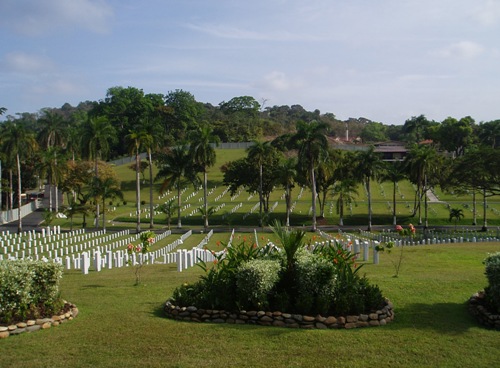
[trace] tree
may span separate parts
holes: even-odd
[[[198,103],[193,95],[189,92],[177,89],[177,90],[168,92],[165,98],[166,113],[164,117],[164,130],[168,133],[167,142],[173,144],[177,141],[185,139],[186,132],[193,129],[196,129],[198,120],[202,111],[200,103]]]
[[[487,147],[478,147],[477,149],[468,151],[465,155],[453,161],[452,167],[446,178],[443,181],[443,189],[450,190],[456,188],[462,191],[468,190],[481,192],[483,196],[483,231],[487,231],[487,198],[496,195],[500,195],[500,153],[498,149],[494,149]]]
[[[357,187],[356,182],[352,179],[346,178],[348,179],[342,179],[333,186],[332,193],[333,197],[338,196],[336,203],[336,210],[339,217],[339,227],[344,225],[343,221],[344,215],[344,208],[346,205],[350,205],[355,202],[355,197],[358,196]]]
[[[116,131],[107,119],[103,117],[96,118],[89,118],[83,126],[82,139],[82,149],[84,157],[88,157],[91,161],[93,159],[95,163],[95,177],[98,178],[98,160],[100,159],[104,160],[107,156],[110,150],[110,144],[116,141]],[[96,203],[96,220],[99,218],[99,205]],[[98,227],[98,221],[96,221],[96,228]]]
[[[425,229],[428,225],[428,211],[427,193],[440,179],[437,173],[442,156],[438,155],[436,149],[431,145],[415,145],[410,150],[404,161],[408,177],[412,183],[416,185],[415,202],[413,215],[415,215],[417,208],[419,216],[418,223],[422,225],[421,206],[421,202],[424,197],[425,209]]]
[[[17,190],[18,198],[18,233],[22,233],[21,200],[22,196],[21,165],[21,159],[26,158],[36,150],[37,144],[33,134],[27,131],[24,126],[13,122],[8,122],[3,125],[2,134],[2,151],[12,152],[15,156],[16,162],[17,182],[18,186]]]
[[[300,164],[304,170],[306,168],[308,180],[312,194],[312,231],[316,231],[316,196],[317,198],[316,188],[315,171],[319,163],[325,159],[328,145],[326,135],[328,127],[325,123],[314,121],[307,123],[300,121],[296,125],[297,131],[293,138],[294,143],[298,149],[299,164]]]
[[[481,143],[492,148],[498,148],[500,145],[500,120],[492,121],[480,124],[478,127],[478,137]]]
[[[136,210],[137,214],[136,231],[138,234],[141,231],[140,226],[141,209],[140,188],[140,174],[141,168],[140,161],[140,149],[144,146],[146,141],[152,140],[152,137],[145,132],[141,127],[137,126],[134,130],[130,130],[129,134],[125,137],[128,142],[128,152],[135,156],[136,187]],[[151,211],[150,216],[152,216],[155,214]]]
[[[259,226],[262,227],[263,225],[262,221],[263,217],[263,167],[264,163],[271,153],[274,148],[271,146],[270,142],[266,142],[254,141],[253,145],[247,149],[248,156],[248,160],[254,162],[258,165],[259,169],[259,199],[260,203],[259,208]]]
[[[109,177],[106,178],[94,177],[92,182],[91,189],[92,194],[94,198],[102,200],[102,227],[105,232],[106,228],[106,222],[105,218],[106,208],[106,199],[112,199],[117,198],[123,199],[123,194],[120,188],[120,184],[115,178]]]
[[[196,176],[191,156],[189,154],[187,147],[182,145],[173,148],[165,152],[160,153],[157,158],[157,163],[159,170],[156,176],[156,179],[164,179],[160,191],[162,193],[167,189],[175,188],[177,191],[177,200],[178,222],[177,227],[182,228],[181,217],[181,186],[183,182],[187,181],[192,183],[196,183]]]
[[[357,155],[357,162],[356,167],[359,177],[364,184],[366,190],[368,202],[368,231],[371,231],[372,227],[372,214],[371,191],[371,180],[377,179],[382,175],[384,168],[383,162],[378,153],[375,152],[373,146],[365,151],[360,151]]]
[[[427,138],[427,130],[433,123],[428,120],[424,115],[421,115],[417,117],[414,116],[407,120],[406,120],[402,130],[406,137],[406,141],[411,144],[420,143],[423,139]]]
[[[37,121],[40,126],[40,130],[38,134],[38,140],[41,146],[44,146],[48,151],[52,151],[53,155],[53,164],[56,170],[50,170],[53,174],[61,171],[57,169],[58,163],[58,151],[63,149],[66,145],[67,141],[67,124],[62,115],[53,110],[45,110],[42,118]],[[58,212],[58,182],[61,176],[55,175],[49,178],[49,185],[50,197],[52,200],[52,192],[54,188],[55,206],[54,208],[56,213]],[[49,207],[50,212],[52,210],[52,201]]]
[[[472,144],[474,136],[473,135],[474,120],[469,115],[459,120],[449,117],[442,122],[438,129],[438,141],[441,147],[445,150],[453,153],[455,157],[463,155],[467,147]]]
[[[385,162],[385,170],[383,171],[382,180],[385,181],[390,181],[393,185],[393,202],[392,206],[393,212],[393,225],[396,226],[397,224],[397,212],[396,205],[397,207],[396,194],[397,186],[399,181],[403,180],[406,176],[404,170],[404,166],[402,161],[396,161],[394,162]]]
[[[166,215],[167,225],[169,231],[170,229],[171,219],[178,207],[175,205],[174,200],[170,200],[170,201],[164,203],[159,206],[158,209],[160,211]]]
[[[455,232],[457,228],[457,222],[461,220],[464,216],[463,211],[462,209],[451,208],[450,211],[449,215],[449,219],[450,223],[454,218],[455,226]]]
[[[291,208],[292,190],[295,185],[297,177],[297,159],[294,157],[284,159],[276,169],[276,173],[277,181],[285,190],[286,215],[286,219],[285,226],[288,227],[290,226],[290,216]]]
[[[209,209],[208,208],[208,168],[214,166],[216,159],[215,149],[212,147],[212,143],[217,146],[220,142],[219,138],[213,134],[213,129],[207,124],[201,124],[199,128],[192,133],[190,139],[190,154],[195,164],[196,171],[203,173],[203,193],[204,205],[202,213],[204,216],[204,228],[207,229],[209,225],[208,220]]]
[[[384,124],[376,122],[371,122],[366,124],[362,131],[360,136],[364,143],[387,141],[387,128]]]

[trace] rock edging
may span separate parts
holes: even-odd
[[[468,302],[468,307],[469,311],[476,319],[480,324],[492,329],[500,330],[500,314],[491,313],[486,307],[485,292],[481,291],[476,293],[471,296]]]
[[[68,311],[59,315],[55,315],[50,318],[42,318],[34,320],[29,320],[25,322],[20,322],[16,324],[5,326],[0,325],[0,339],[6,338],[12,335],[18,335],[27,332],[33,332],[58,326],[63,323],[64,323],[73,319],[78,315],[79,311],[75,304],[70,303],[66,302],[64,306],[63,311]]]
[[[169,301],[165,302],[164,311],[168,318],[178,320],[194,322],[224,323],[233,324],[246,324],[293,328],[316,329],[347,329],[367,327],[382,326],[392,321],[394,317],[393,305],[388,299],[385,304],[381,309],[368,314],[353,315],[336,317],[332,316],[324,317],[320,315],[314,316],[278,312],[260,311],[249,311],[227,312],[223,310],[218,310],[200,309],[193,306],[183,307],[174,305]]]

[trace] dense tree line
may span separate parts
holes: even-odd
[[[66,103],[60,108],[47,108],[35,114],[27,113],[8,115],[1,125],[2,208],[13,209],[21,202],[21,193],[27,188],[34,188],[43,180],[55,189],[50,191],[50,210],[59,211],[58,195],[51,195],[61,188],[68,196],[68,211],[73,213],[93,214],[96,219],[105,214],[106,199],[120,197],[119,182],[104,165],[105,160],[126,155],[135,156],[137,217],[137,231],[140,231],[140,173],[149,167],[149,187],[157,179],[163,180],[163,189],[178,189],[188,181],[204,188],[204,205],[201,210],[206,228],[212,210],[207,203],[207,169],[216,162],[212,143],[244,141],[255,141],[245,159],[228,163],[223,167],[225,183],[234,191],[241,187],[259,194],[259,224],[263,224],[269,211],[269,196],[273,189],[281,186],[285,191],[288,225],[291,205],[291,191],[295,186],[308,187],[311,191],[312,228],[316,229],[316,216],[323,217],[326,199],[335,196],[341,225],[345,206],[351,204],[356,196],[357,183],[362,183],[368,198],[368,228],[371,228],[371,180],[386,180],[394,182],[406,178],[416,185],[414,215],[427,226],[427,191],[438,185],[451,190],[464,190],[482,195],[483,199],[499,193],[499,170],[500,120],[477,123],[469,116],[458,119],[450,117],[440,122],[428,120],[424,115],[409,118],[401,125],[386,125],[363,118],[340,121],[331,113],[322,114],[319,110],[307,111],[300,105],[264,107],[251,96],[239,96],[215,106],[197,101],[191,93],[181,90],[170,91],[166,94],[146,94],[138,88],[113,87],[108,90],[105,98],[99,101],[85,101],[74,107]],[[365,147],[375,142],[394,140],[404,142],[409,151],[404,163],[396,165],[383,163],[373,149],[362,149],[357,152],[339,150],[347,137],[347,128],[350,143]],[[157,177],[153,178],[153,161],[160,168]],[[140,160],[140,152],[147,152],[147,164]],[[179,228],[180,226],[180,196],[177,205]],[[92,170],[92,175],[82,175],[84,169]],[[152,212],[153,196],[151,188],[149,200]],[[395,223],[396,203],[394,199],[393,207]],[[0,114],[6,114],[6,108],[0,108]]]

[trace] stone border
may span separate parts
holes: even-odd
[[[468,308],[470,313],[477,319],[480,324],[493,329],[500,330],[500,315],[489,312],[486,306],[485,295],[486,297],[484,290],[476,293],[471,296],[468,302]]]
[[[332,316],[324,317],[320,315],[315,316],[311,316],[278,312],[254,311],[227,312],[223,310],[217,310],[199,309],[193,306],[185,307],[175,306],[169,301],[165,302],[164,311],[167,317],[176,320],[195,322],[224,323],[233,324],[247,324],[293,328],[316,329],[347,329],[385,325],[394,319],[393,304],[387,299],[384,307],[372,313],[348,316],[344,316],[336,317]]]
[[[78,315],[79,311],[75,304],[65,302],[63,310],[68,310],[68,312],[63,313],[59,315],[55,315],[50,318],[42,318],[34,320],[30,320],[7,326],[0,326],[0,339],[8,338],[11,335],[18,335],[22,333],[28,332],[32,332],[40,330],[46,329],[57,326],[73,319]]]

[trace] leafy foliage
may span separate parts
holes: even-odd
[[[289,230],[276,223],[273,230],[280,239],[281,249],[271,244],[260,246],[244,238],[240,243],[227,245],[222,251],[214,253],[215,259],[211,268],[201,261],[200,265],[206,273],[194,285],[184,284],[175,290],[172,297],[173,302],[185,306],[194,305],[200,308],[223,309],[230,311],[253,308],[261,310],[279,310],[290,313],[344,315],[352,313],[365,313],[379,308],[383,303],[384,299],[379,288],[370,284],[366,278],[358,275],[360,268],[356,263],[356,255],[344,249],[339,242],[331,242],[326,245],[317,247],[311,252],[311,245],[306,246],[303,240],[305,233],[298,230]]]
[[[60,311],[63,303],[59,296],[59,281],[62,276],[62,266],[54,262],[49,262],[25,260],[5,260],[0,262],[0,280],[2,280],[0,287],[0,323],[12,323],[29,318],[37,318],[50,315]]]
[[[500,313],[500,251],[495,253],[491,254],[484,260],[485,268],[485,274],[488,280],[488,285],[485,289],[488,300],[488,302],[494,310]]]

